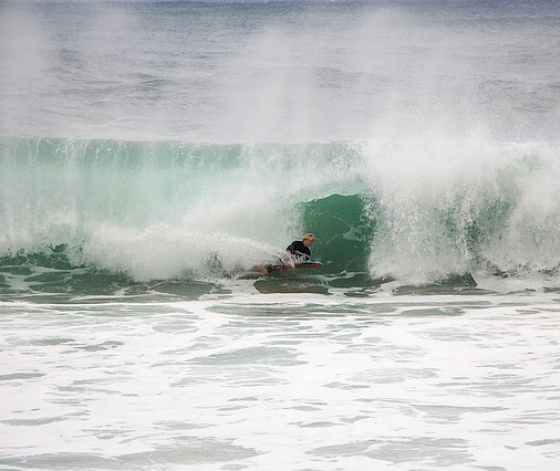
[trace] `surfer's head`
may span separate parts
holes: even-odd
[[[315,236],[311,233],[307,233],[302,236],[302,240],[306,246],[309,246],[315,242]]]

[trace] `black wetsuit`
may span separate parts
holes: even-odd
[[[297,240],[291,243],[286,249],[287,251],[296,256],[299,260],[303,261],[311,259],[311,252],[309,248],[304,245],[303,241]],[[266,267],[268,273],[271,273],[274,269],[278,267],[278,265],[267,264]],[[282,262],[280,259],[279,261],[281,264]]]
[[[311,253],[310,248],[305,246],[302,240],[295,240],[285,249],[290,252],[290,253],[299,257],[303,260],[311,260]]]

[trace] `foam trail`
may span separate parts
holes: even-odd
[[[83,248],[83,256],[86,263],[96,265],[115,272],[125,272],[135,280],[146,281],[157,279],[171,279],[186,276],[202,279],[209,277],[222,277],[226,273],[233,273],[250,270],[253,266],[271,258],[278,257],[281,251],[279,247],[261,243],[249,238],[236,237],[230,234],[213,231],[192,231],[162,224],[150,226],[141,231],[104,226],[95,231],[91,239]]]

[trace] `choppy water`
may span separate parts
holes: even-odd
[[[533,470],[554,469],[560,462],[558,427],[560,416],[559,355],[558,337],[560,302],[558,293],[462,296],[395,296],[385,291],[374,298],[348,300],[320,295],[271,295],[270,299],[250,293],[243,297],[171,303],[79,305],[0,304],[2,340],[2,451],[0,462],[5,469],[308,469],[325,470],[372,469],[426,470],[449,469]]]
[[[560,349],[558,344],[560,181],[558,121],[560,117],[560,11],[555,1],[529,2],[266,2],[0,2],[0,468],[8,470],[110,469],[285,470],[474,470],[501,471],[554,470],[560,466]],[[313,255],[323,262],[323,270],[260,276],[250,268],[276,258],[290,241],[311,230],[317,235]]]

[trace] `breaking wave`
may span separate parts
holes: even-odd
[[[291,240],[310,230],[318,236],[313,255],[323,261],[325,274],[367,273],[371,277],[390,277],[409,282],[427,282],[479,269],[500,276],[558,270],[560,247],[560,163],[558,146],[547,143],[425,142],[354,141],[304,144],[200,144],[170,141],[75,140],[52,138],[6,138],[0,138],[0,219],[0,273],[12,273],[31,267],[29,276],[52,276],[44,273],[62,263],[64,270],[85,270],[89,275],[82,279],[87,286],[104,272],[116,283],[124,276],[126,286],[185,277],[193,282],[241,275],[256,264],[275,258]],[[64,287],[65,276],[59,274],[57,283]]]

